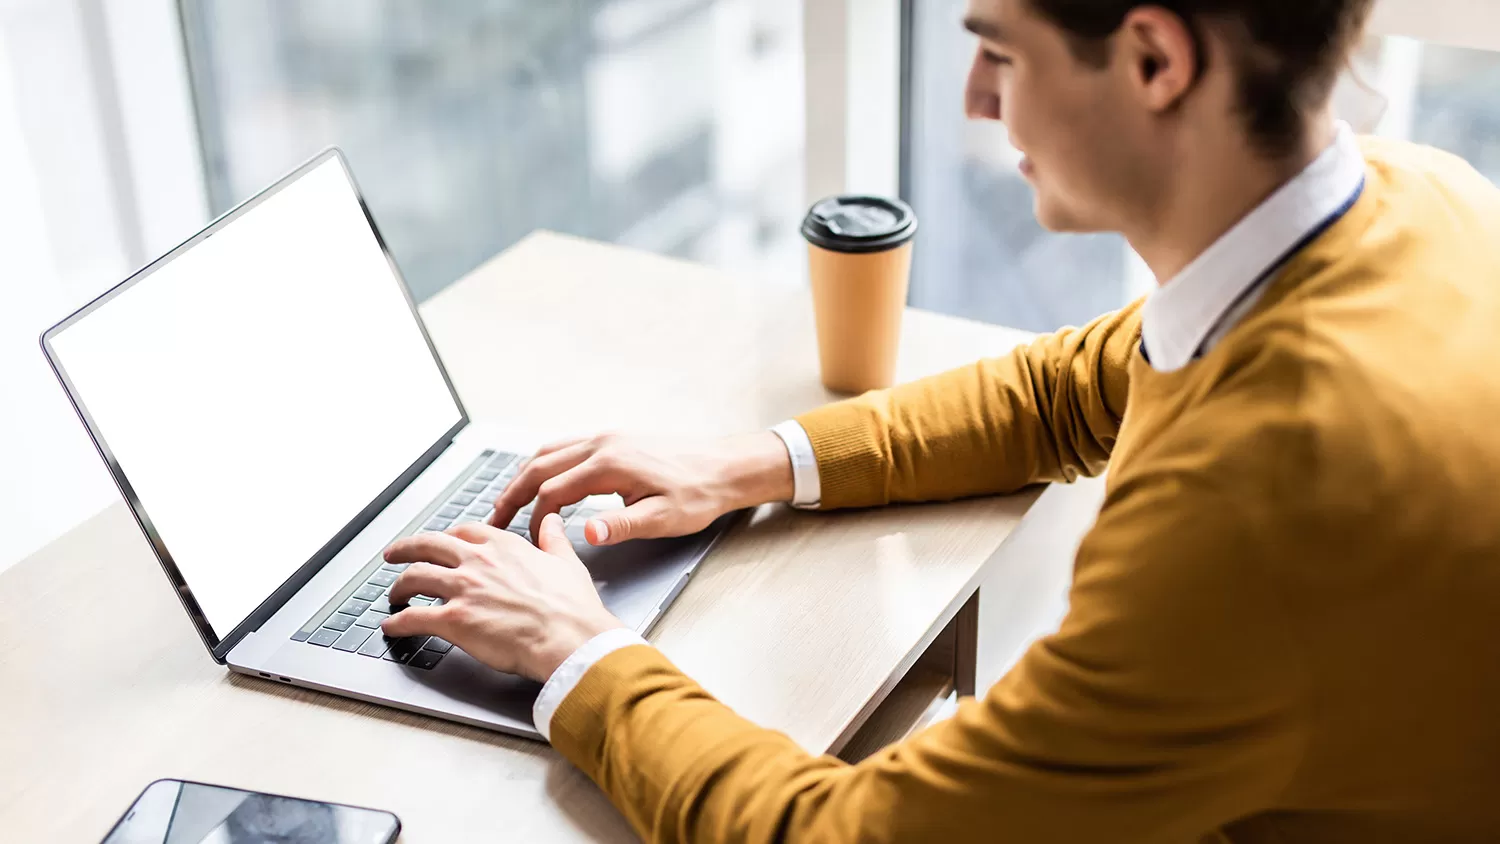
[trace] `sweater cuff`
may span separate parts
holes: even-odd
[[[550,741],[551,726],[558,708],[569,696],[588,672],[597,662],[617,650],[633,645],[644,645],[648,643],[636,632],[626,628],[616,628],[599,634],[581,646],[560,665],[546,682],[533,705],[533,722],[543,738]]]
[[[660,688],[651,678],[663,679],[682,676],[659,650],[647,644],[619,648],[600,659],[585,673],[571,693],[561,702],[552,718],[550,740],[554,748],[595,782],[603,759],[611,719],[627,716],[632,703]]]
[[[889,503],[888,475],[889,461],[885,446],[886,425],[872,401],[884,394],[874,393],[862,397],[824,406],[796,418],[812,443],[820,479],[821,510],[878,506]]]

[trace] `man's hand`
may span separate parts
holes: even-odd
[[[504,528],[523,506],[535,499],[530,535],[539,537],[538,528],[545,517],[592,494],[620,494],[627,506],[588,520],[584,536],[593,545],[611,545],[628,540],[688,535],[704,529],[718,517],[734,510],[793,498],[793,475],[786,448],[776,433],[766,432],[685,445],[679,440],[648,441],[612,434],[554,444],[540,450],[497,498],[490,524]]]
[[[565,536],[562,520],[554,514],[540,525],[538,547],[509,532],[473,523],[458,525],[443,533],[425,533],[395,541],[384,554],[389,563],[411,563],[391,587],[389,601],[398,606],[418,594],[441,598],[445,602],[435,607],[411,606],[392,615],[381,627],[386,636],[435,635],[447,640],[490,667],[544,683],[567,657],[598,633],[624,626],[605,609],[588,573]]]

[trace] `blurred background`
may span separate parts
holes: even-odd
[[[426,299],[536,228],[558,230],[721,266],[755,284],[805,284],[804,249],[796,228],[810,200],[841,189],[903,193],[923,219],[911,294],[915,306],[1037,331],[1083,322],[1146,292],[1154,281],[1124,243],[1113,236],[1054,236],[1040,230],[1003,127],[965,121],[960,93],[975,43],[959,26],[965,0],[471,0],[0,0],[0,388],[0,568],[14,562],[114,500],[115,492],[36,347],[38,332],[325,146],[341,146],[417,299]],[[1384,0],[1394,11],[1367,42],[1338,96],[1339,109],[1359,130],[1430,143],[1463,155],[1493,179],[1500,175],[1500,54],[1456,43],[1500,48],[1500,15],[1471,0]]]

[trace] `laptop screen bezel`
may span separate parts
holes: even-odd
[[[341,150],[332,146],[305,162],[287,175],[224,214],[184,242],[142,268],[45,331],[39,339],[42,350],[137,523],[152,548],[196,629],[214,659],[223,664],[232,648],[267,621],[425,469],[434,462],[469,423],[470,417],[437,351],[408,286],[375,221]],[[219,637],[207,619],[180,570],[53,349],[52,341],[58,334],[285,188],[329,160],[337,160],[357,199],[365,219],[405,299],[459,413],[459,420],[261,603],[226,635]],[[252,524],[245,540],[254,541]]]

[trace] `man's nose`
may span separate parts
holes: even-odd
[[[966,83],[965,100],[965,114],[970,119],[1000,120],[1001,116],[1001,101],[994,74],[991,69],[985,67],[980,56],[976,54]]]

